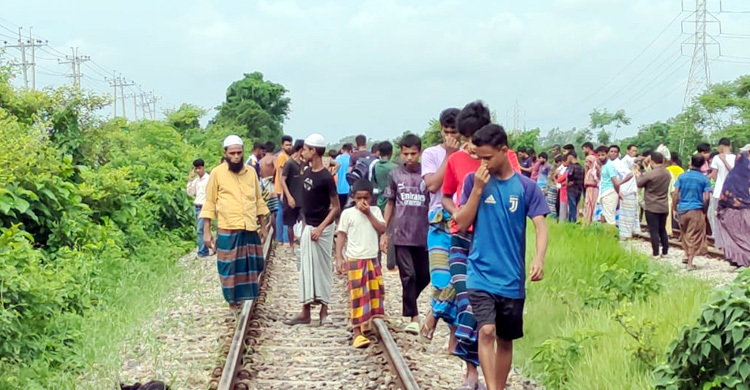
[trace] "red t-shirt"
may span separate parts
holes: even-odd
[[[512,149],[508,149],[508,153],[507,154],[509,162],[512,168],[515,172],[520,174],[522,173],[517,155]]]
[[[446,165],[445,174],[442,189],[443,195],[452,195],[455,204],[458,206],[465,178],[468,174],[476,172],[481,164],[481,160],[473,158],[468,152],[461,150],[449,156]],[[458,233],[455,221],[451,221],[451,233]],[[469,231],[474,230],[470,226]]]

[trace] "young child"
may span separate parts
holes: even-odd
[[[421,167],[419,161],[421,153],[421,141],[418,136],[410,134],[403,137],[400,143],[402,166],[394,169],[389,173],[389,179],[383,195],[388,201],[385,212],[386,225],[391,227],[392,241],[395,246],[396,260],[403,289],[403,316],[410,318],[410,323],[405,327],[405,332],[417,335],[420,329],[417,299],[420,294],[430,282],[429,263],[427,248],[427,234],[429,226],[428,214],[430,198],[429,193],[421,176]],[[381,249],[387,248],[388,235],[383,235],[381,239]]]
[[[473,142],[482,164],[475,174],[469,174],[465,179],[460,206],[454,217],[459,230],[465,230],[473,223],[474,231],[473,241],[467,264],[467,287],[469,291],[469,299],[479,328],[479,357],[488,390],[504,389],[511,366],[512,356],[512,340],[523,337],[523,309],[525,297],[525,278],[526,226],[527,218],[532,220],[536,233],[536,254],[530,268],[530,281],[542,280],[548,233],[545,218],[549,210],[539,187],[531,180],[515,172],[507,157],[507,135],[502,127],[490,123],[473,135]]]
[[[385,233],[385,222],[379,207],[370,205],[373,192],[373,185],[368,179],[358,179],[352,186],[352,191],[355,207],[348,208],[342,212],[337,231],[336,246],[336,267],[339,273],[348,272],[348,284],[351,302],[351,320],[353,327],[354,338],[353,343],[353,348],[366,348],[370,343],[369,339],[362,334],[369,326],[372,319],[384,316],[384,287],[381,266],[377,260],[378,252],[378,235]],[[344,247],[346,247],[346,261],[344,257]]]

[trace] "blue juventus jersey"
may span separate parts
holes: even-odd
[[[518,299],[525,298],[525,267],[526,227],[527,219],[548,214],[549,210],[546,200],[539,187],[530,179],[515,173],[507,181],[492,177],[483,190],[474,223],[474,235],[467,266],[467,288],[481,290],[507,298]],[[465,178],[461,206],[466,203],[472,191],[474,182],[474,172]]]

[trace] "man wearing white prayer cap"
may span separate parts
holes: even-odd
[[[217,254],[217,264],[224,297],[232,309],[239,308],[242,301],[254,299],[258,295],[259,289],[258,278],[264,267],[263,242],[267,233],[265,217],[269,214],[269,210],[261,195],[261,189],[256,171],[244,163],[244,144],[241,138],[235,134],[226,137],[223,143],[226,164],[221,164],[213,169],[206,189],[206,199],[200,215],[204,223],[204,242],[207,247],[214,248]],[[211,220],[218,218],[217,240],[211,235]]]
[[[322,158],[326,150],[325,138],[319,134],[312,134],[305,139],[301,157],[311,166],[302,174],[303,194],[301,204],[301,213],[304,221],[304,225],[300,240],[300,301],[303,309],[298,315],[284,321],[286,325],[309,324],[311,320],[311,304],[320,304],[319,325],[332,323],[328,317],[328,304],[331,298],[332,276],[332,262],[334,227],[334,222],[340,211],[340,204],[336,185],[330,172],[323,166]]]

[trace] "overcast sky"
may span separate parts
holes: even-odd
[[[48,40],[53,49],[67,53],[73,45],[107,71],[115,70],[163,98],[159,104],[166,109],[187,101],[211,109],[222,102],[228,84],[255,70],[289,89],[293,107],[285,131],[298,138],[315,131],[324,134],[330,143],[350,134],[364,133],[375,138],[394,137],[406,130],[421,132],[444,107],[460,107],[473,99],[485,99],[505,127],[513,127],[513,105],[518,100],[519,124],[527,128],[582,127],[588,123],[588,113],[595,107],[626,110],[634,124],[620,132],[624,135],[634,134],[638,125],[669,118],[681,110],[690,63],[691,46],[679,44],[688,39],[693,26],[681,20],[691,18],[676,0],[399,1],[143,1],[111,2],[85,0],[72,7],[56,1],[5,1],[0,19],[0,40],[12,38],[11,29],[32,26],[34,33]],[[750,35],[750,13],[716,13],[722,23],[721,54],[725,56],[711,63],[711,82],[730,80],[750,71],[750,40],[734,34]],[[65,84],[68,67],[57,64],[58,51],[39,52],[38,84]],[[90,63],[83,67],[85,87],[110,92],[99,68]],[[750,11],[750,4],[742,0],[723,0],[723,10]],[[9,48],[5,58],[19,55],[17,50]],[[711,47],[712,58],[719,55],[715,45]],[[716,24],[711,24],[715,35],[720,34]],[[695,1],[685,0],[687,8]]]

